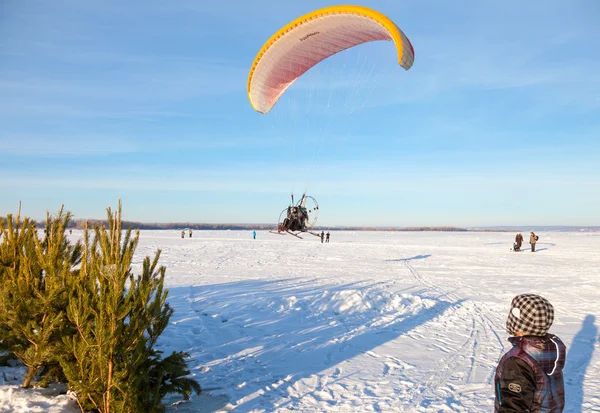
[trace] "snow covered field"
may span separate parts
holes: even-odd
[[[190,367],[205,391],[188,403],[170,404],[168,412],[234,411],[239,412],[489,412],[493,410],[492,376],[498,359],[509,346],[503,326],[511,298],[516,294],[530,292],[546,296],[555,306],[556,318],[552,331],[564,340],[569,352],[565,372],[567,403],[566,412],[600,412],[600,341],[598,330],[600,311],[600,233],[541,233],[536,252],[510,252],[514,233],[353,232],[332,232],[331,244],[321,244],[317,237],[302,240],[260,232],[254,241],[250,231],[195,231],[192,238],[181,239],[179,231],[142,231],[137,261],[161,248],[161,263],[166,266],[169,301],[176,311],[159,344],[162,351],[185,350],[191,354]],[[0,412],[30,412],[69,413],[79,411],[68,396],[51,397],[53,389],[22,391],[14,380],[22,373],[18,368],[0,368]]]

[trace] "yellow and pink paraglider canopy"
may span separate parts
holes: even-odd
[[[394,41],[398,55],[398,63],[406,70],[410,69],[414,60],[414,50],[409,40],[393,21],[379,12],[362,6],[341,5],[319,9],[296,19],[280,29],[266,42],[257,55],[251,67],[248,79],[248,91],[250,103],[255,110],[264,114],[268,113],[289,86],[307,71],[318,63],[343,50],[365,43],[378,40]]]

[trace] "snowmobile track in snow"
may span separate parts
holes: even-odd
[[[486,383],[491,386],[493,378],[495,363],[500,357],[504,350],[504,346],[495,328],[495,324],[481,308],[477,303],[471,302],[463,303],[456,294],[449,293],[426,277],[413,267],[409,261],[404,261],[405,265],[416,281],[428,289],[433,291],[460,306],[449,310],[448,320],[457,316],[461,322],[471,326],[470,334],[464,342],[457,348],[449,350],[450,354],[441,360],[432,373],[413,389],[408,399],[408,404],[414,406],[428,404],[440,398],[446,399],[448,395],[441,394],[449,388],[454,389],[460,394],[461,389],[478,382],[475,377],[480,366],[487,370]],[[490,347],[495,349],[491,352],[497,354],[497,360],[485,360],[483,355],[490,354]],[[461,367],[466,367],[466,374],[459,371]],[[461,314],[467,312],[467,317]],[[484,351],[479,351],[481,347]]]

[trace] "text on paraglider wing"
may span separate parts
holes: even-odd
[[[299,40],[302,41],[306,40],[312,36],[314,36],[318,34],[320,34],[319,30],[314,32],[310,33],[306,35],[305,36],[300,38]]]

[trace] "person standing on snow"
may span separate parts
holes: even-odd
[[[189,232],[189,237],[192,238],[192,229],[190,229]]]
[[[523,237],[521,233],[519,233],[516,235],[515,242],[516,246],[515,251],[520,251],[523,241]]]
[[[322,231],[320,235],[321,241],[322,244],[324,241],[324,231]]]
[[[532,230],[530,234],[530,239],[529,243],[531,244],[531,251],[534,252],[535,252],[535,247],[536,243],[539,238]]]
[[[256,231],[253,231],[252,235],[253,233],[253,239],[256,239]]]
[[[512,336],[508,340],[513,346],[500,360],[495,373],[495,413],[516,413],[521,412],[542,413],[562,413],[565,403],[564,384],[562,371],[566,360],[566,347],[558,337],[548,333],[554,319],[554,308],[547,299],[534,294],[522,294],[513,298],[506,325],[507,332]]]
[[[329,230],[326,234],[326,243],[329,243],[330,237],[330,235]]]
[[[185,232],[183,229],[181,232],[181,238],[185,238]]]

